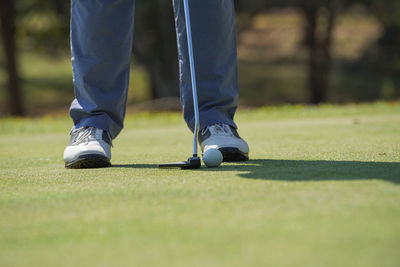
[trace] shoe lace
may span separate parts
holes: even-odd
[[[212,135],[227,136],[233,136],[233,134],[231,130],[229,125],[220,123],[218,124],[212,125],[205,128],[201,131],[201,134],[204,135],[207,131],[208,129]]]
[[[94,141],[98,140],[97,136],[96,135],[96,128],[94,127],[81,127],[83,128],[76,129],[71,132],[71,136],[73,137],[72,143],[76,145],[78,145],[82,143],[89,143],[90,141]]]

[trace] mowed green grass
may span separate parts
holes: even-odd
[[[244,163],[223,164],[220,168],[193,170],[159,170],[156,163],[183,160],[190,156],[192,139],[179,114],[166,113],[129,115],[124,130],[114,143],[113,154],[113,168],[88,170],[68,170],[63,168],[62,153],[68,141],[68,134],[71,124],[67,117],[32,119],[0,119],[0,266],[400,266],[400,103],[377,103],[368,105],[328,106],[315,107],[293,106],[239,111],[237,118],[241,135],[248,141],[251,148],[251,160]]]

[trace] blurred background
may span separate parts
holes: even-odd
[[[381,100],[392,101],[400,98],[400,1],[390,0],[251,0],[236,0],[238,42],[240,101],[242,107],[269,105],[365,102]],[[39,116],[48,114],[65,113],[74,97],[69,47],[69,34],[70,2],[65,0],[0,0],[1,33],[0,50],[0,116]],[[171,0],[136,0],[135,32],[128,103],[128,112],[138,110],[180,110],[176,39]]]

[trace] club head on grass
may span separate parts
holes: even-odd
[[[200,157],[192,157],[185,161],[181,162],[177,162],[161,164],[158,165],[159,168],[172,168],[191,169],[199,169],[201,166],[201,162]]]

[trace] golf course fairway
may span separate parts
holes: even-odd
[[[186,160],[192,153],[192,135],[184,123],[180,113],[145,113],[128,115],[122,132],[114,142],[112,153],[113,167],[105,169],[68,170],[64,168],[62,153],[69,140],[68,132],[73,124],[67,116],[24,119],[20,118],[0,118],[0,266],[308,266],[400,266],[400,103],[375,103],[339,106],[323,105],[318,107],[304,106],[269,107],[239,111],[236,118],[241,136],[249,143],[251,161],[239,163],[224,163],[218,168],[207,168],[203,165],[200,170],[157,169],[158,163]]]

